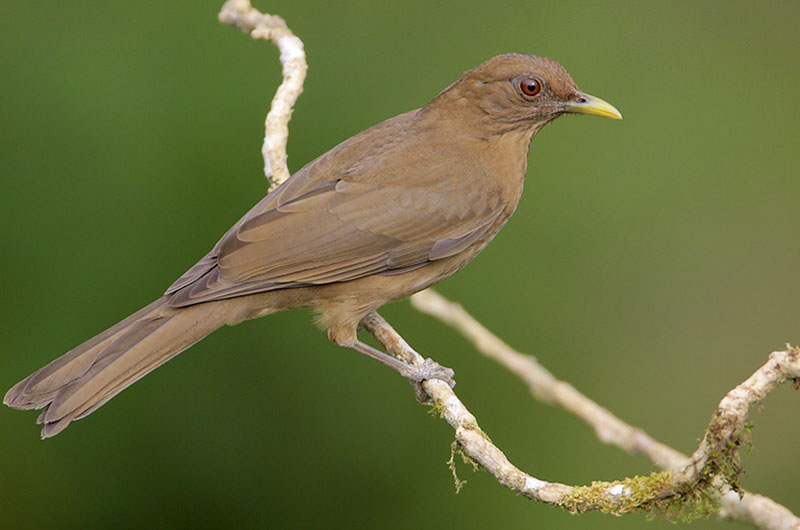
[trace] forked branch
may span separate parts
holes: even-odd
[[[740,470],[737,451],[740,445],[747,443],[747,414],[750,406],[761,401],[775,386],[788,381],[796,385],[800,379],[800,349],[787,347],[785,351],[773,352],[766,363],[744,382],[727,394],[714,413],[701,445],[691,458],[657,441],[643,431],[624,422],[565,382],[559,380],[532,357],[516,351],[484,327],[461,307],[429,289],[413,296],[410,301],[416,309],[435,317],[459,331],[483,354],[501,364],[527,384],[532,394],[543,401],[563,408],[591,426],[601,441],[614,445],[630,453],[643,455],[670,474],[654,474],[648,488],[655,490],[651,500],[673,510],[680,510],[680,499],[690,500],[705,491],[719,498],[721,516],[730,520],[747,523],[765,529],[800,530],[800,519],[785,507],[766,497],[738,489],[736,479]],[[617,492],[625,489],[624,482],[597,483],[592,487],[577,490],[591,496],[610,486]],[[660,492],[656,491],[660,482],[666,488]],[[644,479],[634,481],[640,487]]]

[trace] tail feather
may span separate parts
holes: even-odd
[[[46,438],[57,434],[67,427],[71,421],[83,418],[101,406],[128,386],[224,324],[220,303],[214,302],[176,309],[169,306],[166,297],[162,297],[104,332],[75,348],[29,376],[10,389],[3,400],[6,405],[21,409],[44,409],[36,422],[43,424],[42,437]]]
[[[151,364],[152,358],[167,360],[179,351],[161,351],[148,347],[154,335],[169,319],[161,318],[136,326],[106,348],[86,372],[74,381],[63,386],[57,391],[56,398],[49,405],[43,414],[41,423],[53,423],[71,414],[78,412],[106,389],[120,391],[125,387],[120,387],[119,382],[133,375],[143,376],[146,372],[142,368]]]
[[[86,373],[91,366],[111,342],[133,324],[165,304],[163,300],[159,299],[115,325],[56,359],[18,383],[8,391],[4,399],[6,405],[19,409],[38,409],[43,407],[51,401],[54,393],[58,391],[58,382],[71,381]]]

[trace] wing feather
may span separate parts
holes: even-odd
[[[442,156],[421,156],[397,155],[409,163],[387,174],[379,161],[372,163],[370,157],[357,158],[350,166],[338,167],[335,152],[358,148],[359,135],[303,168],[257,204],[224,235],[211,252],[174,283],[166,293],[172,294],[171,305],[180,306],[283,288],[346,281],[369,275],[403,272],[457,254],[476,242],[497,224],[502,212],[497,199],[483,184],[482,174],[472,170],[469,164],[424,164],[425,160],[442,161]],[[449,188],[452,178],[465,179],[472,184],[460,195],[453,194]],[[392,150],[397,144],[388,136],[378,151]],[[387,135],[392,131],[383,124],[376,132]],[[414,118],[404,114],[394,120]]]

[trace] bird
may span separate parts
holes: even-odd
[[[17,409],[41,409],[42,438],[54,437],[73,421],[86,417],[131,384],[219,328],[290,309],[311,308],[333,342],[384,362],[414,382],[439,377],[452,384],[452,371],[434,363],[412,366],[358,340],[360,321],[384,305],[427,288],[457,272],[482,251],[514,213],[521,196],[532,138],[547,124],[564,114],[582,114],[621,119],[619,111],[606,101],[580,91],[567,70],[552,58],[511,52],[494,57],[467,72],[422,107],[388,119],[349,138],[301,168],[264,197],[224,234],[214,248],[179,278],[157,300],[39,369],[12,387],[4,397],[4,404]]]

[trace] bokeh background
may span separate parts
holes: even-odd
[[[800,343],[799,105],[800,7],[797,2],[462,2],[387,2],[258,1],[257,8],[282,15],[305,43],[311,70],[291,125],[290,166],[293,171],[344,139],[385,118],[424,104],[463,72],[497,53],[520,51],[552,56],[567,66],[582,89],[615,103],[626,118],[620,122],[581,117],[560,119],[535,138],[524,195],[516,216],[477,261],[439,287],[442,293],[460,302],[492,330],[622,417],[683,452],[693,451],[718,400],[786,342]],[[0,387],[4,388],[155,298],[265,192],[260,151],[264,113],[281,76],[276,50],[215,21],[220,2],[11,2],[0,3],[0,217],[2,228],[0,319]],[[40,442],[34,414],[0,409],[0,528],[386,528],[674,528],[664,520],[591,514],[578,517],[513,496],[486,473],[458,467],[468,484],[457,496],[446,464],[453,431],[415,402],[409,385],[389,369],[329,343],[304,312],[292,312],[220,330],[54,439]],[[601,444],[583,423],[529,396],[523,385],[446,327],[399,302],[383,312],[417,349],[456,369],[459,395],[514,463],[542,478],[580,484],[650,472],[650,462]],[[745,461],[744,485],[800,512],[799,394],[786,387],[774,392],[754,414],[754,448]],[[693,523],[693,528],[722,528],[715,519]]]

